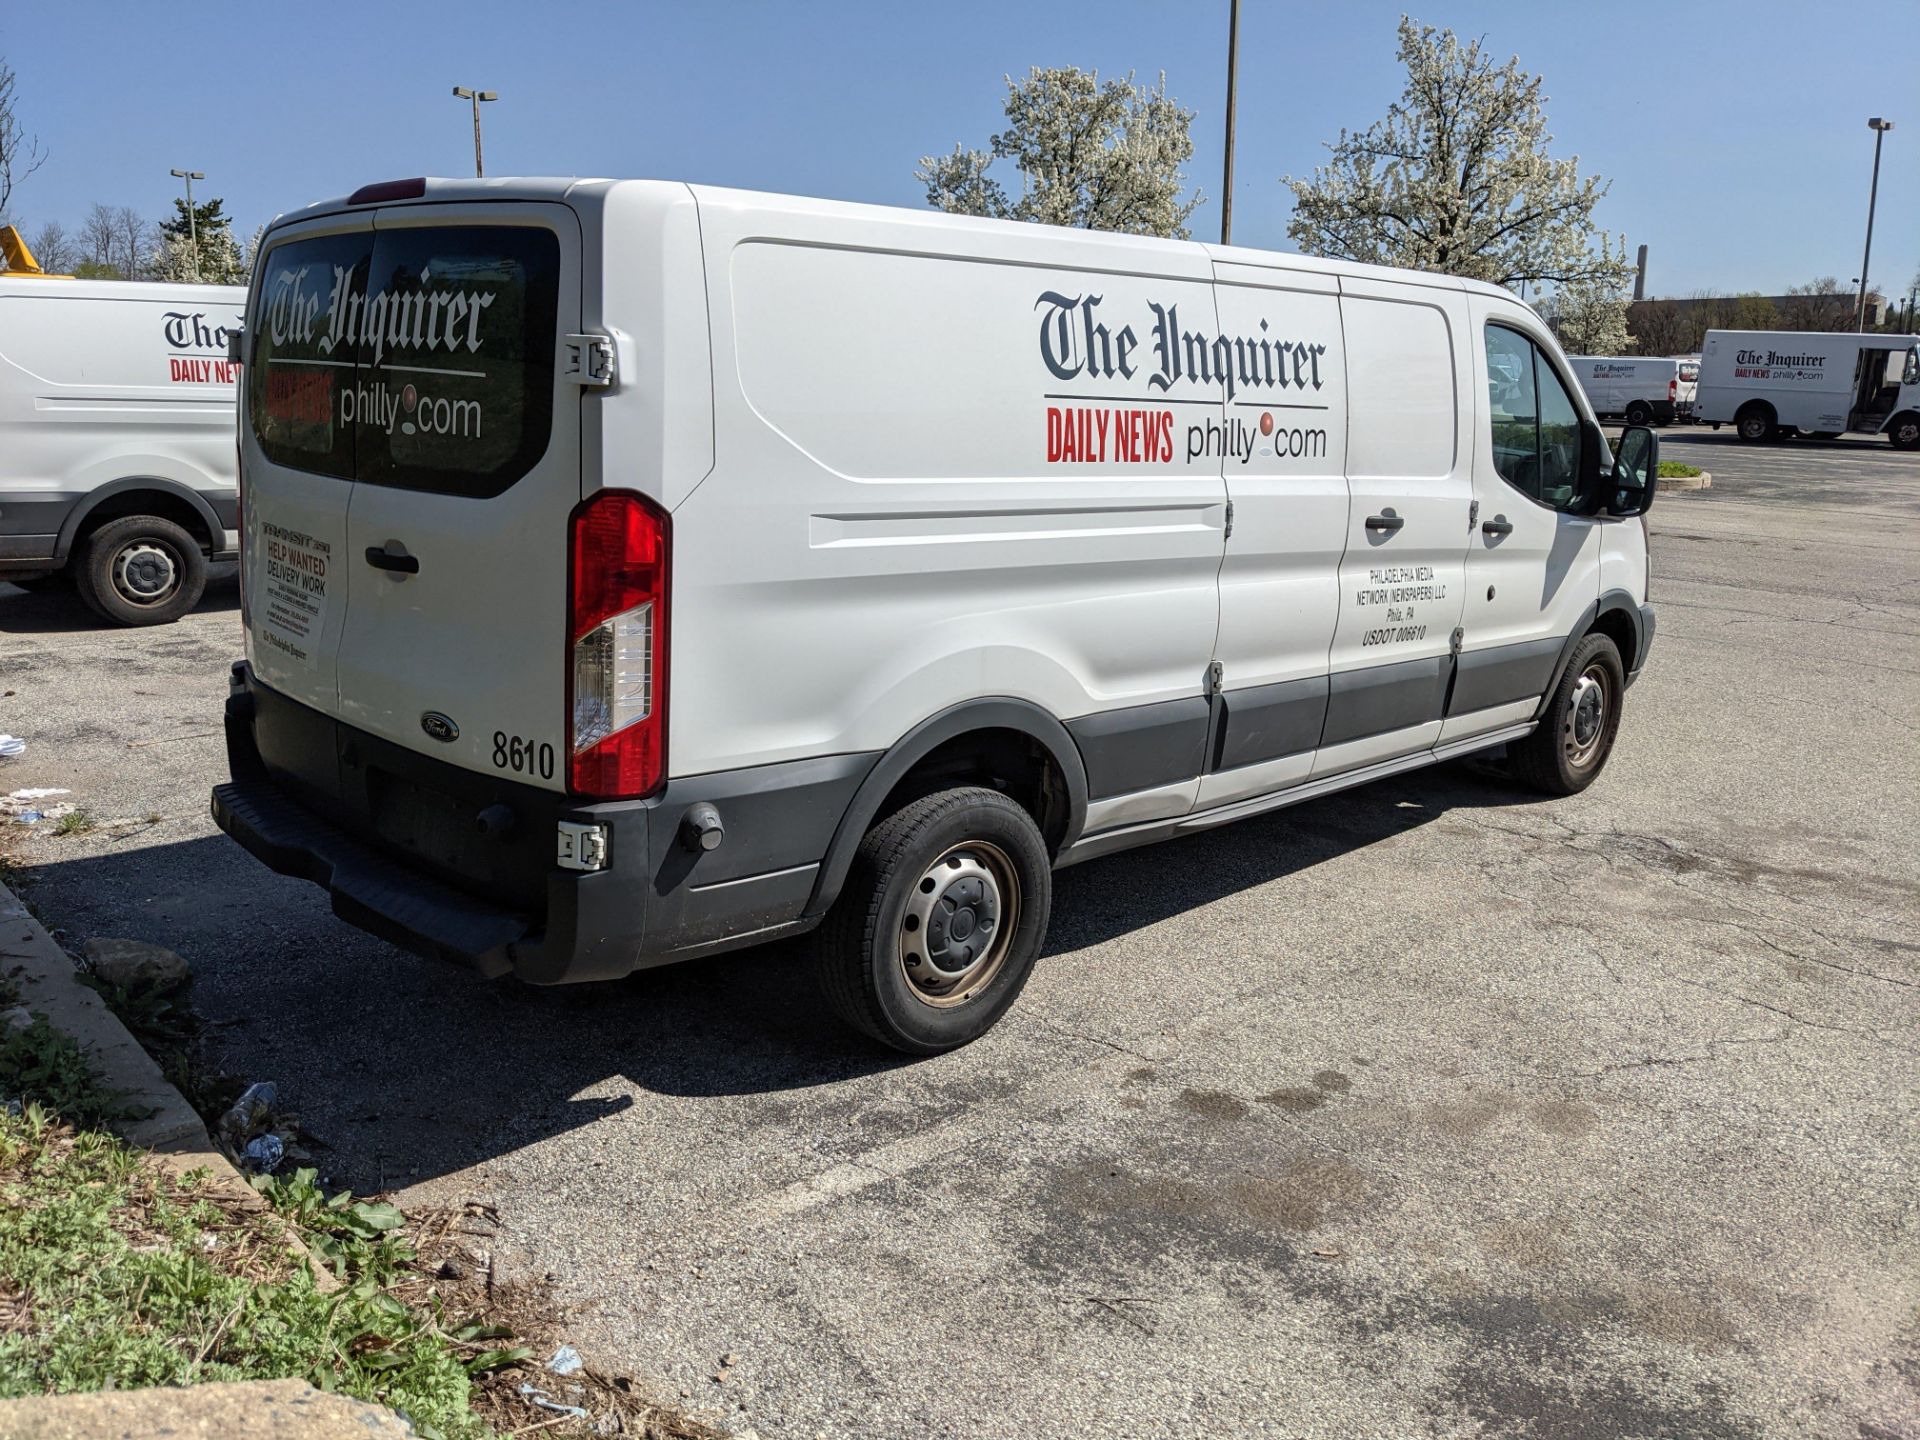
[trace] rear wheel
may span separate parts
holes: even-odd
[[[943,791],[914,802],[881,821],[862,840],[842,893],[817,938],[815,963],[825,997],[841,1018],[878,1041],[908,1053],[931,1054],[962,1046],[988,1030],[1014,1002],[1028,978],[1045,936],[1051,903],[1051,864],[1042,836],[1028,812],[997,791],[971,787]]]
[[[1643,403],[1635,401],[1627,408],[1625,414],[1625,421],[1629,426],[1642,427],[1651,425],[1653,417],[1650,408]]]
[[[199,602],[206,584],[207,561],[197,541],[177,523],[154,516],[130,516],[107,522],[89,538],[75,571],[82,598],[103,618],[129,627],[173,622]]]
[[[1777,432],[1776,415],[1772,407],[1762,402],[1751,402],[1739,411],[1736,417],[1736,430],[1741,439],[1750,443],[1759,443],[1775,439]]]
[[[1578,643],[1535,731],[1509,750],[1514,775],[1532,787],[1548,794],[1564,796],[1581,792],[1597,778],[1608,759],[1618,729],[1625,686],[1624,670],[1617,646],[1607,635],[1591,634]]]
[[[1913,450],[1920,449],[1920,414],[1910,413],[1903,413],[1890,422],[1888,429],[1890,439],[1895,448],[1903,450]]]

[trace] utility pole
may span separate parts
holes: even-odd
[[[498,99],[497,92],[476,90],[455,85],[452,92],[455,97],[469,99],[472,104],[472,111],[476,178],[483,177],[482,141],[481,132],[480,106],[482,102],[491,102]]]
[[[171,175],[185,180],[187,213],[188,213],[193,275],[196,282],[201,280],[201,275],[197,242],[197,221],[192,198],[192,181],[205,179],[204,172],[175,169],[171,169]]]
[[[1225,123],[1225,147],[1221,234],[1221,245],[1231,244],[1231,229],[1236,107],[1237,51],[1239,0],[1230,0],[1230,18]]]
[[[1884,134],[1894,128],[1894,122],[1874,116],[1867,122],[1876,135],[1866,238],[1859,289],[1856,333],[1863,333],[1865,327],[1870,253],[1875,210],[1877,202],[1877,181]]]

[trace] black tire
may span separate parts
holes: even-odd
[[[1920,415],[1913,412],[1903,412],[1889,423],[1888,434],[1893,447],[1904,451],[1920,450]]]
[[[1631,427],[1640,427],[1651,426],[1653,419],[1652,410],[1642,402],[1634,402],[1627,408],[1624,418],[1627,425]]]
[[[837,902],[816,937],[817,978],[832,1009],[849,1024],[886,1046],[927,1056],[956,1048],[984,1034],[1012,1005],[1026,982],[1046,936],[1051,900],[1051,861],[1033,817],[1008,797],[986,788],[960,788],[927,795],[880,821],[863,839]],[[925,954],[905,948],[914,933],[926,937]],[[988,937],[976,958],[972,946],[981,934]],[[950,965],[935,964],[935,945]],[[947,975],[961,976],[942,990]]]
[[[1602,634],[1589,634],[1577,644],[1534,732],[1510,748],[1509,761],[1515,777],[1536,790],[1555,796],[1571,796],[1587,788],[1603,770],[1617,735],[1625,687],[1625,675],[1619,651],[1612,639]],[[1583,707],[1594,706],[1596,692],[1599,714],[1585,713],[1593,723],[1590,731],[1583,722]]]
[[[1778,438],[1777,415],[1770,405],[1755,401],[1743,406],[1736,416],[1736,431],[1740,439],[1749,443],[1766,443]]]
[[[128,516],[105,523],[88,540],[76,568],[76,582],[82,598],[101,617],[126,627],[171,623],[190,611],[204,595],[208,563],[198,541],[175,522],[152,516]]]

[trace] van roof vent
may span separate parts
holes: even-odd
[[[360,187],[349,196],[347,203],[351,205],[374,204],[400,200],[415,199],[424,197],[426,182],[424,176],[408,179],[379,182]]]

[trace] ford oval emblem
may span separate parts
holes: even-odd
[[[420,718],[421,729],[431,738],[442,743],[450,743],[459,737],[459,727],[451,718],[439,712],[429,711],[423,713]]]

